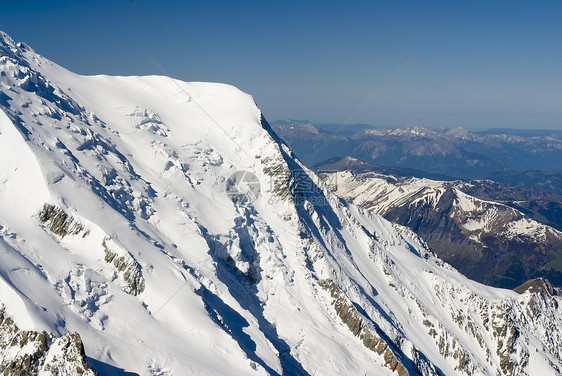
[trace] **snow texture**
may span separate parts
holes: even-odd
[[[343,201],[327,191],[271,131],[252,97],[229,85],[180,81],[160,76],[136,77],[82,76],[71,73],[1,33],[0,86],[2,94],[0,120],[0,302],[21,329],[46,331],[57,336],[79,332],[92,368],[101,374],[176,375],[344,375],[456,375],[556,375],[562,371],[562,318],[558,299],[491,288],[469,280],[434,256],[413,233]],[[223,191],[226,179],[240,169],[253,172],[262,184],[259,197],[248,206],[236,206]],[[52,215],[41,215],[46,203]]]

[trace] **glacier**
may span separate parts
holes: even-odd
[[[0,39],[0,305],[20,329],[47,333],[57,339],[78,332],[90,367],[101,375],[344,375],[557,375],[562,371],[562,318],[559,297],[491,288],[468,279],[438,258],[413,232],[338,198],[299,161],[271,129],[251,96],[227,84],[186,82],[163,76],[123,77],[78,75],[66,70],[2,33]],[[253,173],[261,185],[256,200],[242,205],[231,200],[226,191],[228,178],[241,170]],[[59,363],[58,374],[70,374]]]

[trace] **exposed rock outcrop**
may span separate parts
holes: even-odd
[[[550,296],[557,295],[557,290],[555,290],[547,279],[541,278],[537,278],[535,279],[529,280],[514,289],[515,292],[522,294],[526,292],[534,293],[538,293],[543,295]]]
[[[84,226],[69,215],[61,208],[45,203],[39,216],[40,221],[45,224],[50,231],[62,238],[68,235],[77,235],[84,231]],[[86,237],[88,233],[87,231],[82,235]]]
[[[327,279],[318,281],[319,285],[329,292],[332,298],[334,299],[332,303],[336,312],[342,321],[354,335],[360,338],[365,346],[372,351],[384,357],[385,365],[400,376],[406,376],[410,374],[394,353],[387,342],[376,333],[370,329],[360,316],[356,308],[348,300],[332,279]]]
[[[86,362],[86,357],[80,336],[76,333],[67,333],[60,337],[44,332],[21,330],[7,314],[2,306],[0,306],[0,374],[6,376],[28,376],[43,375],[72,376],[76,375],[87,376],[94,376],[98,374],[91,369]]]
[[[142,293],[145,288],[145,281],[142,273],[140,264],[129,254],[124,255],[120,255],[109,248],[108,242],[111,238],[105,238],[102,243],[105,254],[105,261],[111,264],[116,268],[118,272],[122,273],[124,279],[127,283],[127,293],[136,296]]]

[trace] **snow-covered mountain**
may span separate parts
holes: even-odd
[[[516,209],[501,203],[480,199],[466,193],[476,183],[457,181],[440,181],[422,178],[395,177],[371,172],[354,172],[347,170],[323,175],[339,196],[355,204],[410,228],[425,240],[438,256],[456,267],[467,276],[484,283],[509,288],[513,288],[532,278],[547,276],[559,286],[562,282],[562,272],[557,264],[562,257],[562,232],[534,220]]]
[[[54,340],[78,332],[90,367],[102,375],[133,373],[141,375],[342,375],[556,375],[562,371],[562,314],[558,297],[491,288],[469,280],[435,256],[414,233],[335,197],[300,163],[272,131],[250,96],[229,85],[181,82],[164,76],[136,77],[81,76],[69,72],[4,34],[0,35],[0,302],[18,330],[42,333]],[[251,177],[249,192],[254,193],[259,182],[259,197],[243,206],[224,190]],[[40,368],[51,361],[42,357],[32,368],[36,374],[73,374],[61,365],[53,372]],[[4,352],[24,351],[16,343],[0,340]],[[80,360],[70,349],[62,358]]]

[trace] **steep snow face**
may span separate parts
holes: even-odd
[[[387,374],[435,375],[450,374],[492,375],[557,374],[562,368],[561,338],[562,320],[557,299],[490,288],[471,281],[434,256],[411,231],[348,204],[327,191],[273,134],[250,96],[229,85],[181,82],[167,77],[83,77],[67,71],[2,34],[0,65],[1,104],[0,139],[2,158],[0,177],[0,299],[21,329],[45,330],[60,335],[76,331],[81,335],[91,367],[103,375],[125,370],[143,375]],[[258,198],[246,206],[235,204],[225,192],[228,177],[240,170],[252,172],[261,186]]]

